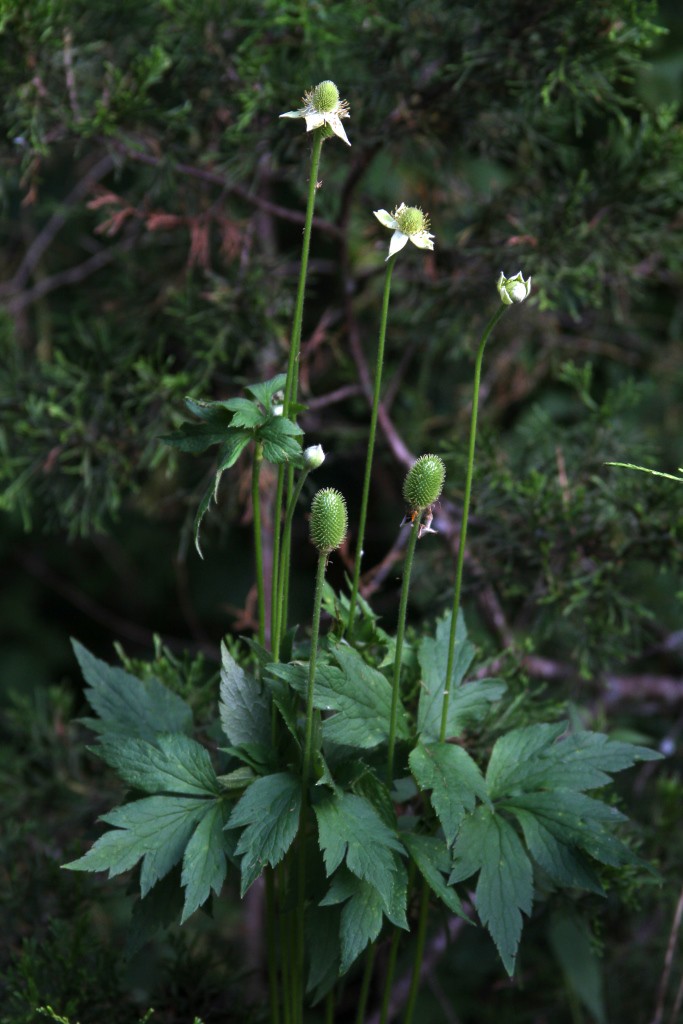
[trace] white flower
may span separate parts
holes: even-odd
[[[304,107],[298,110],[284,113],[278,116],[286,118],[304,118],[306,122],[306,130],[310,131],[327,125],[332,132],[344,141],[347,145],[351,145],[340,119],[349,117],[349,107],[347,101],[340,99],[338,89],[334,83],[328,80],[320,83],[312,90],[305,93],[303,99]]]
[[[497,288],[502,302],[507,305],[523,302],[529,296],[531,285],[531,277],[524,282],[521,270],[514,277],[506,278],[502,271],[497,283]]]
[[[428,232],[429,219],[420,208],[413,207],[406,207],[403,203],[395,209],[394,214],[389,214],[385,209],[374,211],[375,217],[386,227],[395,231],[390,241],[388,259],[403,248],[409,240],[419,248],[433,250],[434,246],[433,240],[434,236]]]
[[[325,454],[321,444],[306,447],[303,452],[304,466],[309,471],[319,468],[325,460]]]

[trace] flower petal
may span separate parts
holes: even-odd
[[[434,244],[433,240],[434,236],[423,230],[410,235],[410,241],[419,248],[433,250],[434,248]]]
[[[397,223],[394,217],[382,208],[381,210],[373,211],[374,215],[382,225],[390,229],[395,230],[397,229]]]
[[[325,119],[323,115],[316,112],[306,113],[302,116],[304,116],[306,123],[306,130],[309,131],[319,128],[325,123]]]
[[[408,241],[408,236],[397,229],[392,236],[389,247],[389,254],[387,259],[404,248]]]
[[[300,118],[304,116],[302,110],[295,111],[291,111],[283,113],[278,116],[281,118]]]
[[[324,119],[336,135],[348,145],[350,146],[351,144],[347,136],[344,128],[338,115],[334,113],[324,115]]]

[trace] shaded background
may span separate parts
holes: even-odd
[[[552,921],[532,922],[524,941],[517,983],[504,980],[484,936],[435,955],[423,1019],[551,1021],[673,1019],[678,957],[660,1019],[654,1016],[681,871],[680,776],[683,556],[682,485],[603,465],[610,460],[636,462],[671,472],[683,463],[683,245],[683,20],[678,3],[636,3],[246,2],[155,0],[99,3],[7,0],[0,10],[0,93],[2,100],[0,271],[0,629],[1,775],[7,824],[0,846],[0,899],[11,925],[0,938],[1,1024],[33,1021],[42,1002],[82,1022],[133,1021],[152,1004],[158,1021],[249,1019],[253,977],[237,955],[251,919],[230,902],[126,962],[118,955],[129,909],[124,888],[59,872],[96,833],[93,819],[116,799],[117,785],[85,752],[86,734],[71,720],[84,710],[68,637],[75,636],[107,660],[126,657],[142,672],[154,670],[210,714],[220,637],[250,633],[254,623],[248,461],[227,476],[204,533],[204,562],[192,549],[191,519],[212,467],[210,454],[192,459],[159,442],[185,419],[183,397],[225,398],[284,369],[297,276],[310,141],[299,122],[277,121],[317,80],[332,77],[351,104],[350,151],[336,139],[324,146],[304,325],[302,377],[306,439],[329,452],[314,484],[338,486],[348,497],[352,525],[358,510],[368,418],[367,375],[374,359],[387,236],[371,213],[405,201],[430,211],[436,252],[404,251],[393,278],[384,406],[367,535],[367,594],[389,628],[394,626],[400,581],[402,478],[412,455],[437,450],[448,463],[447,487],[435,523],[441,532],[419,551],[412,591],[412,623],[430,621],[450,603],[474,348],[495,303],[498,271],[533,275],[532,298],[506,315],[487,350],[465,596],[470,632],[534,715],[564,708],[588,725],[652,742],[672,756],[659,768],[646,767],[622,784],[624,804],[641,826],[634,840],[663,871],[665,888],[621,876],[611,901],[584,900],[600,959],[572,965],[566,952],[581,945]],[[307,622],[314,561],[303,514],[296,527],[294,619]],[[353,547],[334,564],[331,580],[341,588]]]

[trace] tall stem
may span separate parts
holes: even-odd
[[[262,647],[265,642],[265,592],[264,587],[260,492],[260,472],[263,459],[263,443],[257,442],[255,450],[252,471],[252,498],[254,541],[257,596],[258,618],[258,642]]]
[[[303,997],[305,899],[306,859],[306,832],[308,813],[308,787],[310,778],[312,761],[313,722],[314,712],[313,706],[314,688],[323,588],[328,554],[323,551],[319,554],[316,578],[312,622],[308,685],[307,684],[305,731],[302,770],[302,780],[301,807],[298,843],[297,945],[296,970],[302,1001]],[[303,1019],[303,1005],[301,1001],[300,1006],[301,1019]]]
[[[411,1024],[414,1012],[421,979],[421,970],[426,938],[430,896],[430,890],[427,882],[423,880],[420,901],[416,941],[416,947],[413,965],[413,969],[404,1020],[404,1024]]]
[[[396,255],[389,257],[387,263],[376,362],[373,398],[360,514],[349,612],[348,629],[352,630],[357,600],[365,531],[374,448],[380,398],[382,374],[390,292],[391,280]]]
[[[316,193],[317,178],[324,136],[322,129],[317,129],[314,133],[310,167],[308,196],[304,227],[300,270],[290,345],[283,408],[283,414],[288,417],[298,394],[298,367],[302,330],[305,289],[310,248],[312,224]],[[280,515],[285,487],[286,467],[281,464],[278,468],[278,475],[273,522],[273,561],[271,627],[271,648],[275,660],[279,660],[279,649],[283,625],[282,620],[282,601],[280,595],[284,592],[286,604],[289,579],[280,580],[279,571],[281,544],[281,522]]]
[[[449,649],[445,682],[440,733],[440,741],[444,742],[446,738],[452,675],[455,657],[457,621],[460,604],[464,559],[474,466],[481,370],[485,346],[492,331],[508,307],[502,304],[490,319],[483,333],[476,358],[469,441],[467,470],[461,522],[452,613],[449,640]]]
[[[277,660],[279,656],[279,646],[287,627],[286,598],[286,588],[285,581],[288,579],[291,547],[291,535],[293,519],[299,497],[309,470],[304,468],[288,503],[279,551],[279,563],[277,572],[278,586],[275,597],[278,607],[276,615],[278,624],[277,651],[273,645],[273,653]]]
[[[406,552],[400,601],[397,628],[389,729],[387,764],[387,785],[391,789],[393,778],[394,759],[396,734],[400,693],[400,682],[402,649],[404,640],[409,588],[414,554],[417,540],[419,536],[419,527],[423,512],[419,512],[412,526],[411,533]]]

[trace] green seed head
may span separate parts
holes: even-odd
[[[323,488],[316,493],[312,501],[310,523],[310,539],[320,553],[328,553],[340,547],[346,537],[348,521],[347,516],[346,502],[342,494],[334,488]]]
[[[313,91],[313,104],[319,113],[329,113],[334,110],[339,101],[339,92],[335,84],[329,79],[318,84]]]
[[[413,207],[405,207],[396,211],[395,218],[400,231],[404,234],[410,236],[422,231],[428,230],[429,226],[429,220],[421,209]]]
[[[445,478],[445,466],[443,461],[439,456],[432,454],[426,454],[419,457],[409,471],[404,480],[403,493],[406,502],[410,509],[421,511],[436,502],[441,493]]]

